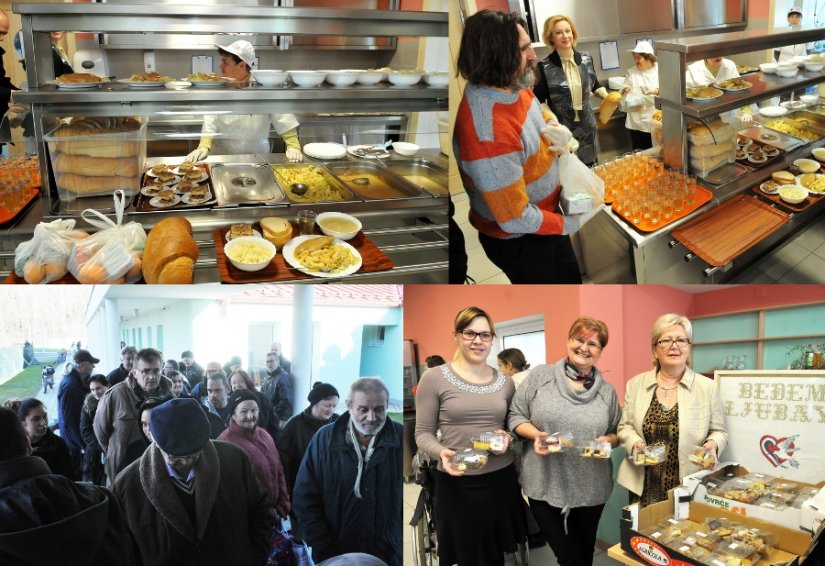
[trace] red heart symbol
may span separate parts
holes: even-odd
[[[792,442],[788,449],[784,451],[779,446],[783,441],[787,440],[787,437],[780,438],[778,439],[770,435],[764,435],[760,440],[760,448],[763,455],[775,468],[784,463],[793,453],[794,446]]]

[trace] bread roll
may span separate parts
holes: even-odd
[[[84,195],[109,192],[120,189],[134,191],[138,189],[138,177],[106,176],[92,176],[80,175],[73,173],[56,174],[56,180],[58,188],[66,190],[73,193]]]
[[[138,166],[138,160],[134,158],[106,158],[77,155],[73,156],[58,153],[53,160],[53,165],[55,173],[74,173],[89,176],[111,176],[138,177],[140,173]]]
[[[191,223],[185,218],[177,216],[160,220],[150,231],[146,239],[143,257],[143,277],[148,284],[188,284],[193,282],[194,266],[199,254],[198,247],[192,236]]]
[[[599,120],[603,125],[607,123],[612,116],[618,106],[622,96],[618,92],[613,92],[608,94],[602,102],[599,109]]]
[[[51,137],[59,139],[56,143],[51,141],[52,152],[57,151],[71,155],[86,155],[94,157],[105,157],[109,158],[137,156],[140,150],[140,144],[138,140],[132,139],[123,139],[129,136],[122,135],[140,130],[141,124],[138,120],[128,117],[100,117],[75,119],[69,123],[61,126],[52,132]],[[81,139],[86,136],[95,136],[90,139]],[[109,134],[121,134],[113,137]],[[66,137],[66,141],[59,140]]]
[[[140,145],[138,141],[114,141],[111,143],[100,140],[77,140],[77,141],[49,142],[53,153],[58,152],[70,155],[76,155],[89,156],[103,158],[124,158],[128,157],[137,158],[140,151]]]

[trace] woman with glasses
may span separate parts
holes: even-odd
[[[452,361],[425,371],[418,385],[416,397],[416,441],[418,449],[439,462],[434,475],[435,506],[433,514],[436,522],[439,562],[446,565],[471,566],[504,565],[504,553],[515,552],[518,544],[525,541],[524,513],[512,454],[509,450],[510,435],[505,431],[507,410],[515,390],[513,381],[487,363],[495,333],[491,317],[479,307],[468,307],[459,312],[454,322],[453,339],[456,345],[456,351]],[[486,432],[496,432],[504,436],[503,448],[489,452],[487,464],[479,470],[461,470],[450,461],[456,453],[473,446],[472,437]]]
[[[699,444],[718,457],[726,448],[728,436],[724,421],[724,413],[717,382],[693,371],[687,366],[693,336],[691,323],[686,317],[676,314],[665,314],[658,318],[653,326],[651,343],[654,369],[637,375],[627,383],[621,422],[618,428],[618,438],[629,454],[633,455],[647,445],[662,443],[668,448],[665,462],[654,466],[637,466],[627,459],[622,462],[616,480],[631,492],[631,502],[640,502],[643,507],[667,499],[668,491],[680,484],[681,478],[699,470],[688,458]]]
[[[608,341],[608,329],[604,322],[584,315],[575,321],[569,329],[565,357],[554,364],[534,367],[517,391],[510,408],[508,424],[519,436],[532,441],[531,450],[525,445],[520,474],[521,485],[542,534],[555,554],[559,565],[584,566],[592,564],[599,520],[613,487],[611,458],[584,458],[578,448],[592,441],[608,443],[613,447],[618,444],[616,433],[621,413],[615,388],[605,380],[595,365]],[[572,434],[572,446],[551,453],[544,439],[556,432]]]

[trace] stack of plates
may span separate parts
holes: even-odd
[[[317,159],[340,159],[345,157],[347,153],[347,148],[342,145],[334,143],[310,143],[303,146],[303,152],[310,157]]]

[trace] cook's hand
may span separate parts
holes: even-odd
[[[193,151],[186,156],[184,162],[194,162],[201,161],[207,157],[209,150],[205,147],[199,147]]]
[[[743,112],[738,115],[739,120],[744,123],[749,123],[753,121],[753,118],[751,114]]]
[[[573,138],[571,131],[566,127],[560,124],[555,125],[546,125],[541,131],[542,136],[550,145],[549,149],[558,154],[560,154],[566,151],[566,147]]]
[[[563,224],[563,228],[562,235],[569,235],[576,232],[581,227],[580,219],[581,215],[579,214],[564,216]]]
[[[631,90],[631,87],[627,86],[623,86],[619,91],[621,95],[625,95],[627,93]]]
[[[299,162],[303,161],[303,154],[300,149],[292,147],[288,147],[285,152],[287,159],[291,162]]]
[[[452,476],[460,476],[464,475],[464,472],[459,470],[454,466],[450,462],[451,458],[455,455],[455,451],[448,449],[443,449],[439,455],[442,463],[442,466],[445,472]]]
[[[550,435],[546,432],[541,432],[534,438],[534,450],[536,454],[543,456],[549,455],[549,449],[545,443],[544,439]]]

